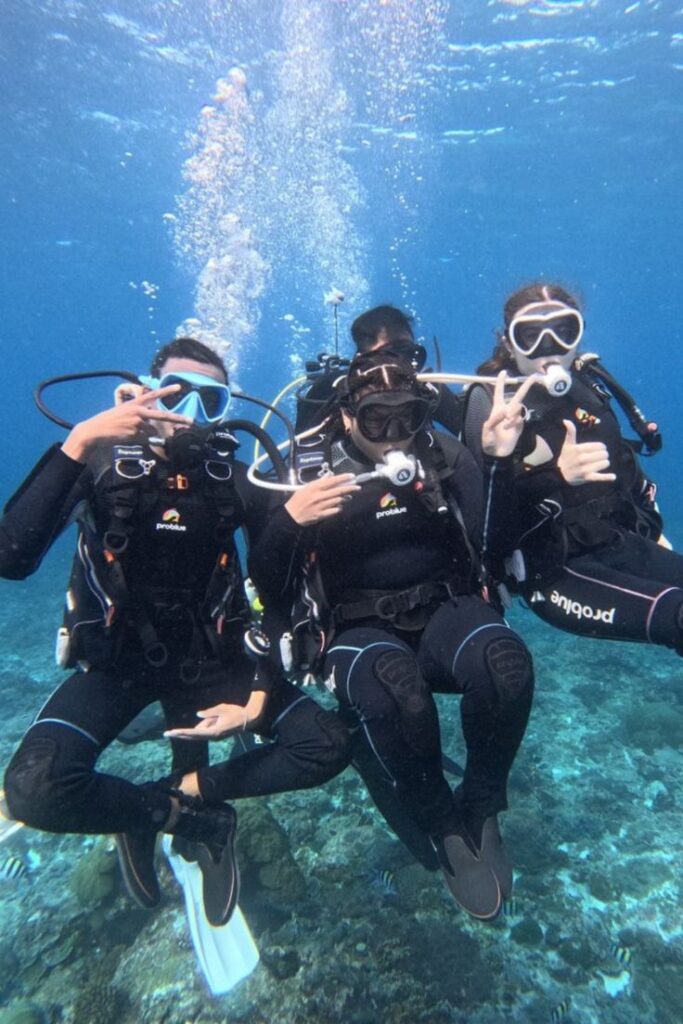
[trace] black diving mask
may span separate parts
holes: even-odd
[[[367,395],[349,410],[355,418],[360,432],[366,440],[371,442],[408,440],[422,429],[430,416],[432,405],[428,398],[417,396],[408,392],[382,392]]]
[[[385,343],[381,348],[382,353],[393,355],[406,362],[412,367],[415,372],[420,372],[425,365],[427,358],[427,353],[424,346],[412,340],[406,339],[399,339]]]

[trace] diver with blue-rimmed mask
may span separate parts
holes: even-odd
[[[10,501],[0,524],[0,576],[20,580],[35,572],[55,538],[72,521],[78,525],[77,545],[57,647],[58,664],[73,671],[44,704],[8,765],[4,794],[12,816],[36,828],[59,833],[115,833],[126,886],[140,905],[153,908],[161,899],[154,864],[157,833],[173,833],[178,848],[202,868],[205,915],[212,926],[227,923],[237,902],[239,876],[234,854],[236,811],[223,801],[313,786],[330,779],[347,764],[347,735],[337,719],[283,678],[270,658],[267,637],[255,627],[246,593],[234,534],[241,529],[249,546],[265,527],[267,494],[248,482],[246,466],[234,457],[238,443],[232,430],[252,431],[267,445],[268,437],[249,421],[227,419],[232,404],[227,375],[218,354],[194,339],[180,337],[157,352],[148,377],[125,373],[113,407],[73,426],[63,444],[51,447]],[[144,708],[161,701],[175,752],[171,777],[141,785],[95,770],[100,754]],[[249,730],[271,740],[238,758],[210,767],[205,741]]]

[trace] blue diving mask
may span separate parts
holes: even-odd
[[[179,385],[179,390],[156,401],[160,409],[177,413],[190,419],[199,426],[217,424],[225,419],[230,405],[231,395],[229,387],[206,375],[189,372],[172,372],[164,374],[160,379],[147,376],[139,376],[141,383],[153,389],[163,388],[173,385]]]

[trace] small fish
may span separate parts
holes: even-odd
[[[520,917],[522,914],[521,902],[514,897],[510,897],[509,899],[503,901],[502,909],[505,916],[511,918]]]
[[[333,286],[328,292],[324,293],[323,298],[325,303],[334,306],[338,306],[343,302],[345,297],[343,292]]]
[[[565,1018],[569,1011],[571,1006],[571,1002],[569,998],[565,998],[560,1004],[553,1009],[550,1019],[551,1024],[556,1024]]]
[[[614,959],[623,966],[627,968],[631,965],[633,955],[631,950],[628,948],[615,943],[610,948],[610,952]]]
[[[19,856],[9,855],[0,862],[0,879],[7,881],[14,881],[19,879],[28,875],[28,869],[25,863]]]
[[[371,887],[376,890],[383,896],[393,896],[398,894],[398,888],[394,874],[390,869],[377,869],[373,874],[371,878]]]

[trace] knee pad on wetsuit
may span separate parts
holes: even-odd
[[[374,664],[374,673],[396,706],[402,733],[406,744],[421,758],[439,757],[439,728],[437,712],[432,694],[421,673],[415,658],[408,651],[388,650],[379,655]]]
[[[59,812],[60,802],[56,797],[54,781],[56,773],[55,766],[59,753],[57,741],[49,736],[29,736],[23,742],[12,758],[6,770],[4,783],[7,805],[13,817],[36,828],[59,831]]]
[[[484,660],[498,697],[503,701],[517,700],[526,691],[530,691],[533,685],[533,667],[529,652],[518,638],[511,636],[503,636],[488,642],[484,652]]]

